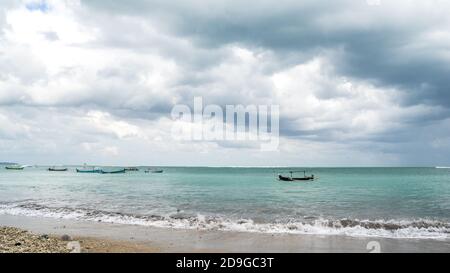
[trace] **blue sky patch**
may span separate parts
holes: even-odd
[[[37,11],[46,12],[49,10],[49,6],[46,1],[35,1],[26,4],[26,8],[31,11]]]

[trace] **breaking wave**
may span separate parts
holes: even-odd
[[[368,220],[346,219],[333,220],[320,218],[307,221],[293,220],[281,223],[256,223],[250,219],[227,219],[220,217],[203,216],[199,214],[191,215],[180,213],[165,216],[159,215],[140,215],[80,208],[60,207],[51,207],[33,203],[0,203],[0,214],[54,218],[61,219],[103,222],[108,223],[136,225],[169,228],[233,231],[244,232],[302,234],[329,235],[341,235],[357,237],[413,238],[418,239],[450,239],[450,223],[433,220],[420,219],[416,220]]]

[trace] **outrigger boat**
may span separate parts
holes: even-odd
[[[103,174],[118,174],[125,173],[126,171],[126,169],[122,169],[118,170],[109,170],[111,171],[100,170],[100,173]]]
[[[68,170],[68,168],[63,168],[59,167],[61,168],[55,167],[51,167],[47,169],[49,170],[47,171],[60,172],[64,172]]]
[[[9,166],[5,166],[5,169],[10,170],[23,170],[24,168],[24,166],[16,165],[13,165]]]
[[[95,167],[87,168],[89,167],[84,167],[81,169],[76,168],[76,172],[79,173],[100,173],[101,171],[101,169]]]
[[[85,169],[76,169],[76,172],[79,173],[99,173],[102,171],[98,169],[89,169],[91,170]]]
[[[306,176],[306,171],[303,171],[304,175],[303,177],[293,177],[293,171],[290,171],[290,176],[284,176],[280,174],[278,174],[278,179],[281,181],[305,181],[314,180],[315,178],[313,174],[310,176]]]

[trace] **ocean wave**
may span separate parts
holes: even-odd
[[[433,220],[420,219],[416,220],[373,220],[341,219],[335,220],[319,218],[306,222],[294,220],[282,223],[256,223],[250,219],[228,219],[221,217],[204,216],[200,214],[194,215],[179,213],[168,215],[140,215],[80,208],[62,207],[51,207],[29,202],[25,203],[6,203],[0,204],[0,214],[54,218],[61,219],[90,221],[111,223],[182,229],[219,230],[226,231],[249,232],[280,234],[341,235],[359,237],[409,238],[420,239],[450,239],[450,223]]]

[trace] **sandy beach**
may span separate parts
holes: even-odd
[[[142,244],[132,241],[124,241],[100,237],[94,237],[72,236],[58,232],[52,232],[52,230],[47,230],[50,232],[42,232],[44,229],[29,229],[34,231],[30,231],[23,228],[8,226],[3,226],[3,223],[0,223],[0,253],[148,253],[159,252],[159,248],[152,247],[148,244]],[[24,227],[20,223],[18,226]],[[63,226],[59,228],[65,229]],[[73,231],[69,233],[75,234]]]
[[[289,252],[293,253],[316,252],[354,252],[365,253],[373,251],[367,244],[378,244],[381,252],[450,252],[450,240],[410,239],[396,239],[365,237],[329,236],[280,234],[266,234],[242,232],[233,232],[159,228],[142,226],[99,223],[83,221],[74,221],[59,219],[41,218],[1,215],[0,220],[0,226],[14,227],[30,231],[38,238],[43,235],[47,235],[55,240],[53,244],[68,243],[61,240],[62,236],[69,236],[71,242],[79,242],[82,252],[167,252],[216,252],[220,253],[229,252]],[[61,251],[53,251],[49,248],[48,252],[70,252],[65,249]],[[1,246],[5,243],[2,238]],[[8,238],[9,242],[14,239]]]
[[[14,227],[0,227],[0,253],[148,253],[157,252],[158,249],[143,245],[136,244],[129,242],[123,242],[112,240],[90,238],[62,236],[43,234],[38,234]],[[79,246],[81,248],[75,248],[75,246]]]

